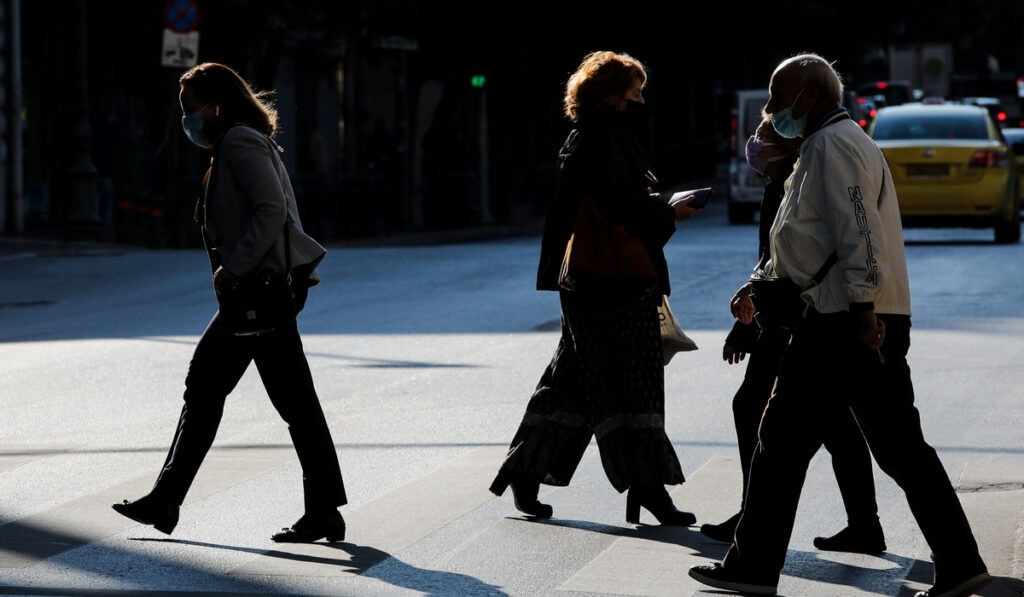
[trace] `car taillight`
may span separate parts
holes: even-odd
[[[1004,123],[1007,119],[1007,114],[1004,112],[999,112],[996,117],[999,122],[1000,123]]]
[[[1000,150],[978,150],[972,156],[968,163],[968,168],[983,168],[1006,167],[1008,162],[1008,152]]]
[[[730,134],[731,154],[735,156],[738,146],[738,117],[734,115],[731,119],[730,126]]]

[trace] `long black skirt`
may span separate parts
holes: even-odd
[[[596,437],[604,470],[613,487],[621,493],[632,486],[682,483],[684,478],[678,458],[664,430],[664,372],[658,306],[660,299],[607,297],[561,292],[562,332],[555,354],[541,377],[507,455],[490,490],[500,496],[509,483],[517,479],[532,480],[555,486],[568,485],[592,437]]]

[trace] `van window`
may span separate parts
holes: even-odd
[[[755,133],[762,120],[761,111],[765,104],[760,101],[755,101],[751,100],[744,103],[744,110],[745,112],[743,122],[748,130],[740,131],[741,137],[741,143],[745,143],[747,139]]]

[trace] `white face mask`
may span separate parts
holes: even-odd
[[[807,117],[806,113],[797,119],[792,116],[792,109],[795,105],[803,91],[802,88],[796,97],[790,107],[772,114],[770,116],[774,128],[782,137],[791,139],[802,136],[806,127]]]

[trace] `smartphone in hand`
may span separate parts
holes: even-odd
[[[674,205],[679,202],[692,195],[693,199],[689,202],[689,206],[696,209],[703,209],[707,204],[712,194],[712,187],[707,187],[699,189],[675,192],[669,200],[669,205]]]

